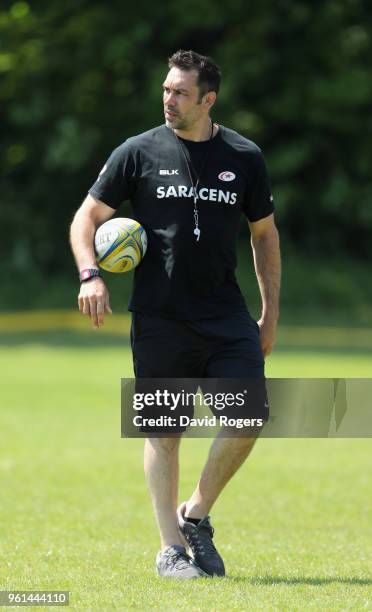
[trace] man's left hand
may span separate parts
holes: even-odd
[[[266,317],[261,317],[261,319],[257,322],[260,329],[260,338],[261,346],[264,356],[267,357],[271,352],[275,343],[277,326],[277,321],[278,320]]]

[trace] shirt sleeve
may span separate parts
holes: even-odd
[[[134,159],[128,144],[125,142],[115,149],[110,156],[100,172],[96,181],[90,189],[88,193],[116,210],[122,202],[129,199],[133,193],[135,172],[135,164]]]
[[[255,158],[255,171],[249,188],[242,206],[243,212],[250,222],[255,222],[270,215],[274,210],[274,205],[270,181],[265,162],[262,152],[258,148]]]

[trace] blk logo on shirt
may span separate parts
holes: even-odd
[[[170,176],[177,175],[179,174],[179,170],[177,169],[170,169],[172,170],[166,169],[160,169],[159,172],[159,174],[165,176],[163,175]]]

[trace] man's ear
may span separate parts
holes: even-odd
[[[206,106],[208,110],[213,106],[216,100],[217,95],[216,92],[212,91],[208,92],[203,96],[203,104]]]

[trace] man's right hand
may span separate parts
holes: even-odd
[[[81,284],[78,300],[79,309],[82,314],[90,316],[94,329],[104,325],[104,317],[105,313],[113,314],[109,302],[109,294],[103,279],[99,277],[96,277],[82,283]]]

